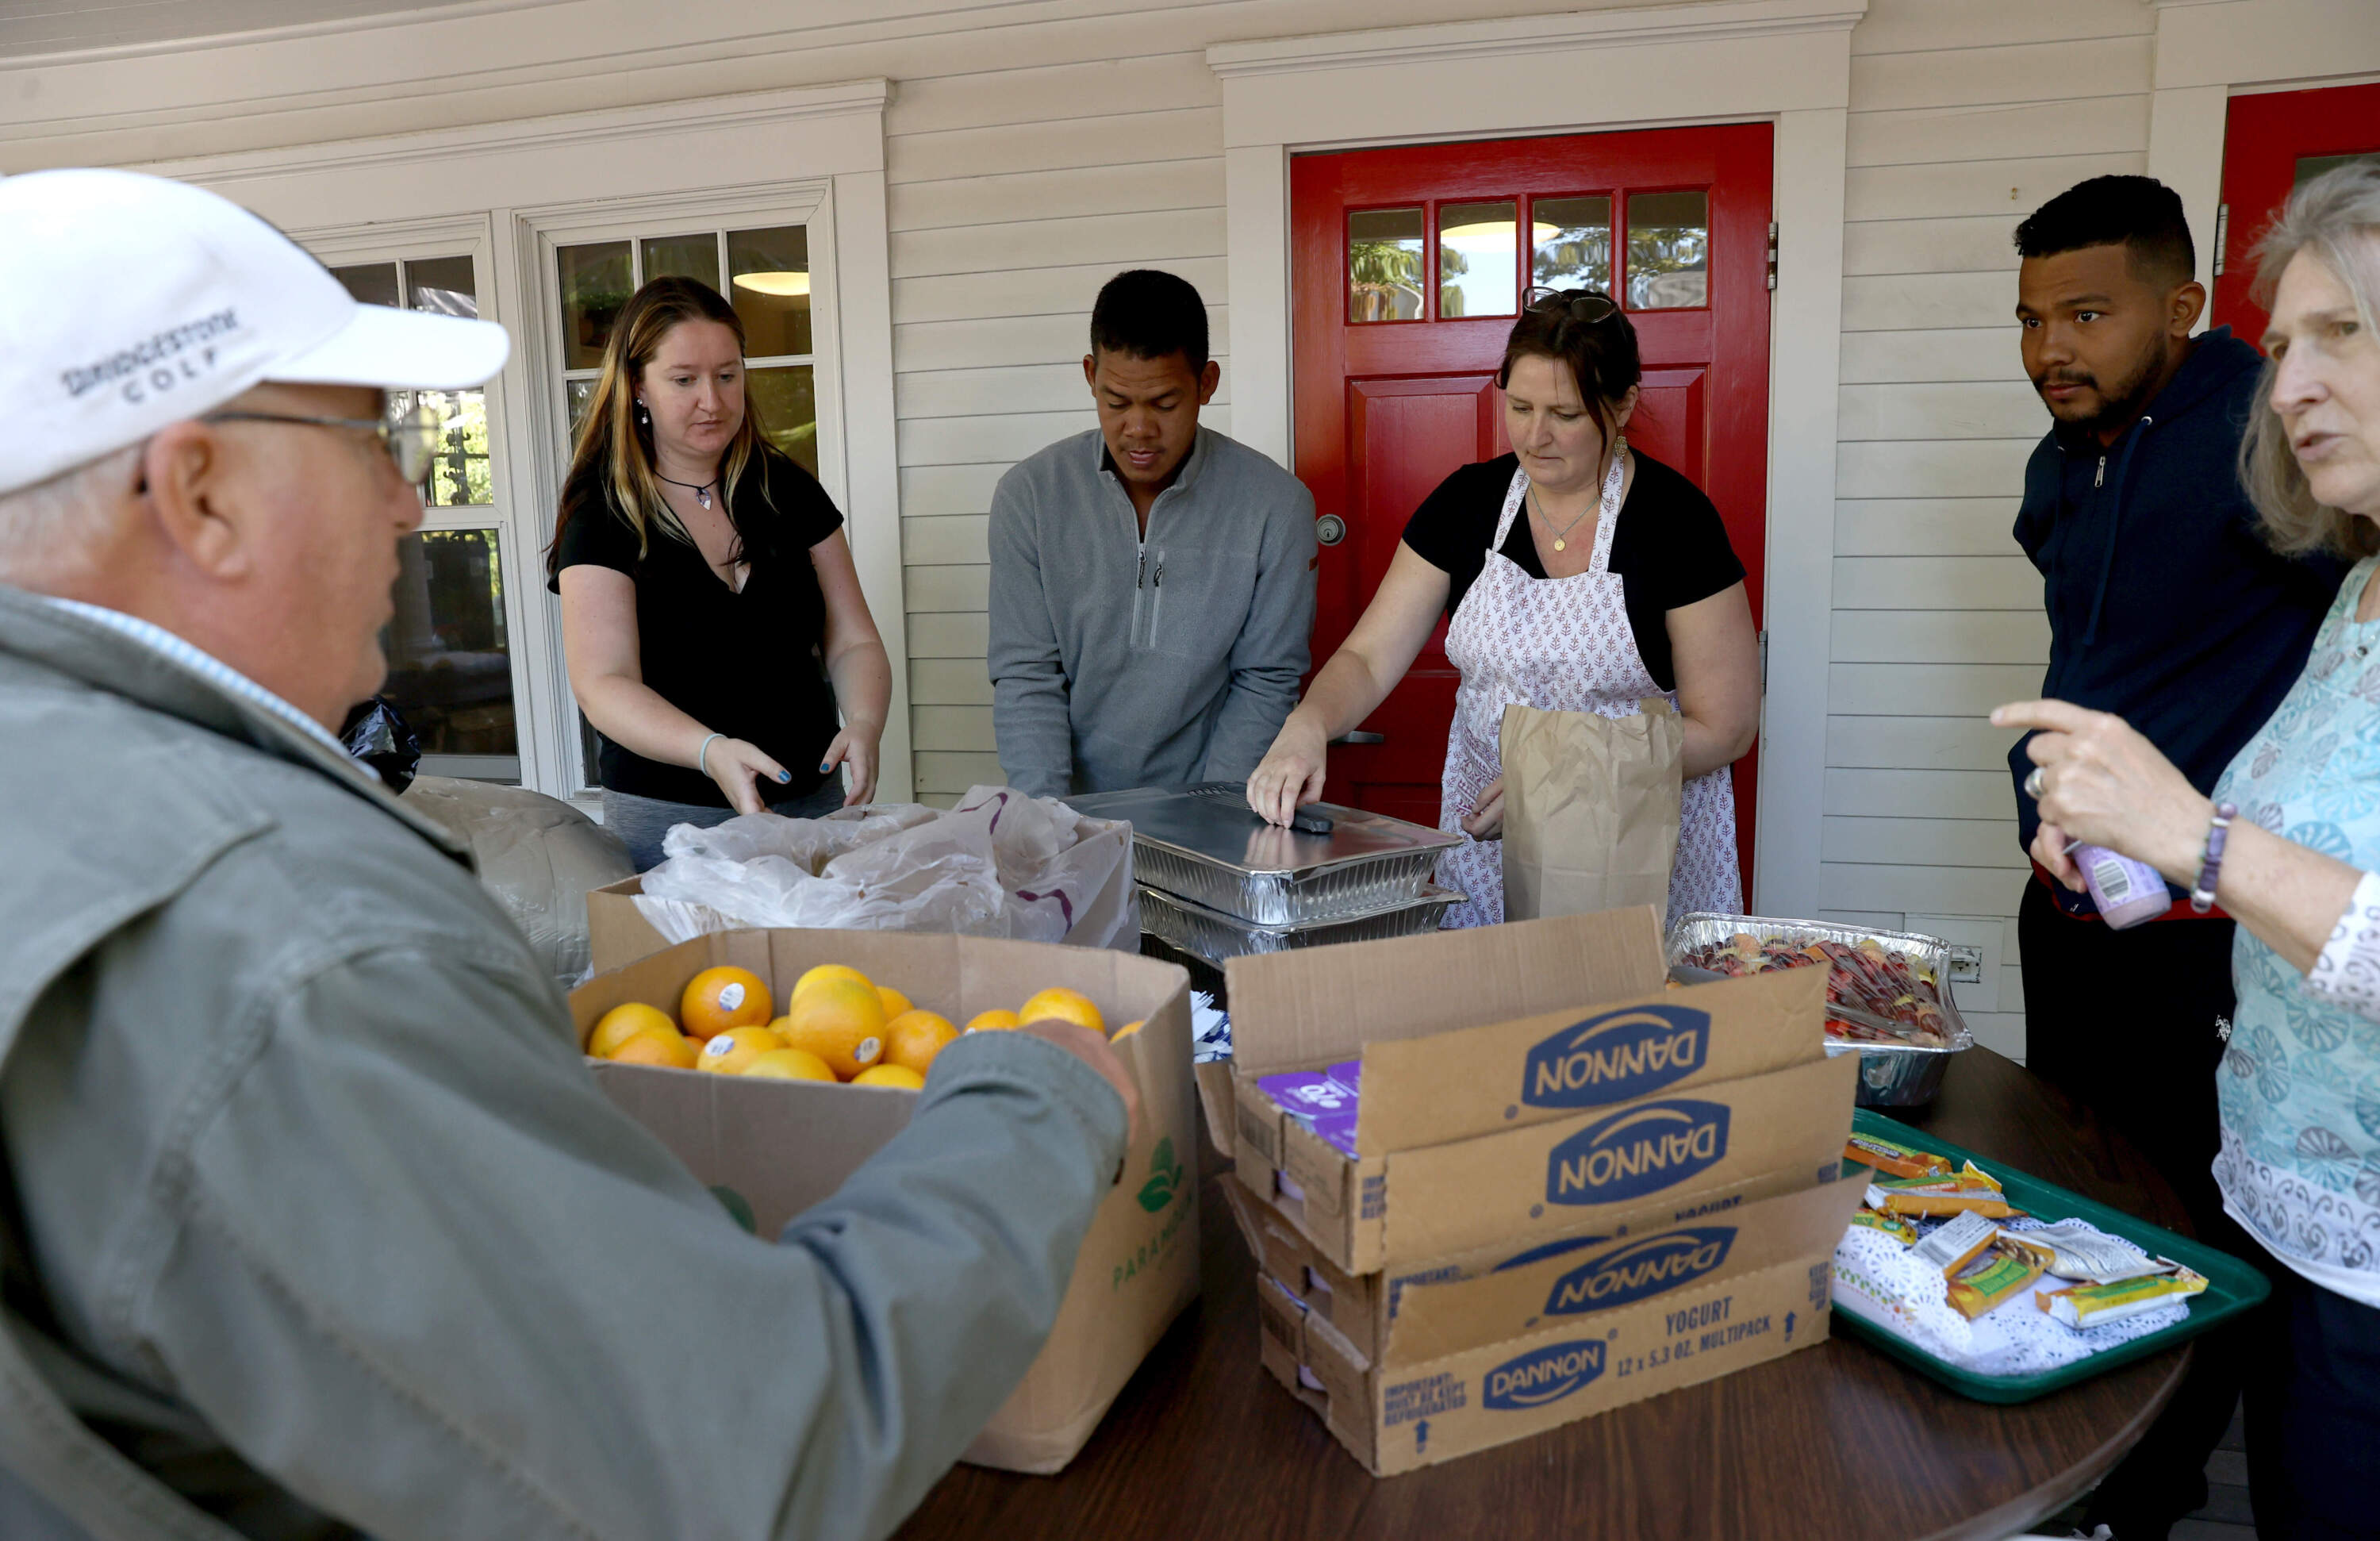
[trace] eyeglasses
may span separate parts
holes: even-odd
[[[374,433],[407,484],[419,487],[428,479],[433,466],[443,423],[439,415],[425,406],[380,419],[366,419],[234,411],[208,414],[201,421],[253,421],[358,430]]]
[[[1542,312],[1566,308],[1571,319],[1585,324],[1599,323],[1618,313],[1619,306],[1609,295],[1592,289],[1561,289],[1536,287],[1531,289],[1526,309]]]

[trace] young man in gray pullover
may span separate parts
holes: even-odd
[[[1097,404],[1099,428],[1061,441],[1011,468],[995,489],[990,516],[990,665],[1000,760],[1012,786],[1039,795],[1246,779],[1296,702],[1315,607],[1314,500],[1299,481],[1262,455],[1197,423],[1219,382],[1203,303],[1192,285],[1171,273],[1137,269],[1113,277],[1097,297],[1084,370]]]

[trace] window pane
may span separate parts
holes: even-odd
[[[408,261],[406,266],[408,308],[418,310],[477,320],[476,277],[472,260],[468,256]]]
[[[730,297],[747,331],[747,357],[759,358],[809,354],[812,350],[810,270],[806,226],[728,232],[727,248],[732,284]]]
[[[720,285],[717,237],[711,232],[696,235],[648,239],[643,242],[643,276],[646,283],[662,276],[679,275],[694,278],[717,290]]]
[[[1533,204],[1533,285],[1558,289],[1585,287],[1609,293],[1611,280],[1611,198],[1602,196],[1536,200]]]
[[[2299,157],[2295,163],[2292,187],[2301,187],[2313,178],[2340,166],[2360,164],[2380,165],[2380,152]]]
[[[577,434],[588,405],[591,399],[597,384],[593,379],[565,382],[566,409],[571,438],[575,445]],[[569,453],[565,448],[565,462]]]
[[[443,426],[440,448],[435,457],[425,498],[430,507],[445,507],[491,504],[493,501],[492,466],[484,391],[477,388],[455,392],[422,391],[413,394],[418,404],[436,413]]]
[[[1439,318],[1444,319],[1515,314],[1518,259],[1515,201],[1507,200],[1439,206]]]
[[[1348,320],[1352,322],[1420,319],[1423,308],[1424,217],[1421,207],[1403,209],[1350,212],[1347,217],[1350,292]]]
[[[795,365],[752,370],[746,374],[747,405],[765,438],[815,475],[819,473],[814,371],[810,365]]]
[[[1627,306],[1635,309],[1697,308],[1707,304],[1708,220],[1706,192],[1699,191],[1633,194],[1627,200]]]
[[[330,270],[358,302],[395,308],[400,304],[397,270],[394,261],[334,268]]]
[[[384,689],[419,741],[425,756],[504,757],[493,763],[452,767],[497,779],[517,779],[518,768],[513,688],[495,528],[423,531],[399,543],[400,573],[394,588],[395,617],[382,637],[391,668]]]
[[[556,249],[562,310],[562,334],[565,369],[599,368],[613,324],[633,290],[629,242],[616,241]]]

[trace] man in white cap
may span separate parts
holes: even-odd
[[[508,348],[495,325],[356,305],[324,269],[264,224],[209,192],[128,173],[67,170],[0,180],[0,1532],[14,1541],[78,1537],[877,1536],[891,1531],[997,1408],[1039,1348],[1136,1112],[1130,1081],[1099,1036],[1059,1025],[963,1039],[939,1058],[910,1127],[770,1246],[740,1232],[713,1197],[596,1089],[552,981],[441,831],[387,795],[327,731],[379,684],[398,540],[417,527],[433,426],[385,417],[387,390],[466,388],[494,374]]]

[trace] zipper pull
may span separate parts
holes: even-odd
[[[1161,553],[1160,555],[1152,578],[1152,588],[1161,588],[1163,566]]]
[[[2098,458],[2094,482],[2095,490],[2103,486],[2107,462],[2107,455],[2104,452]]]
[[[1138,564],[1135,579],[1135,589],[1144,587],[1148,572],[1148,558],[1145,547],[1138,552]]]

